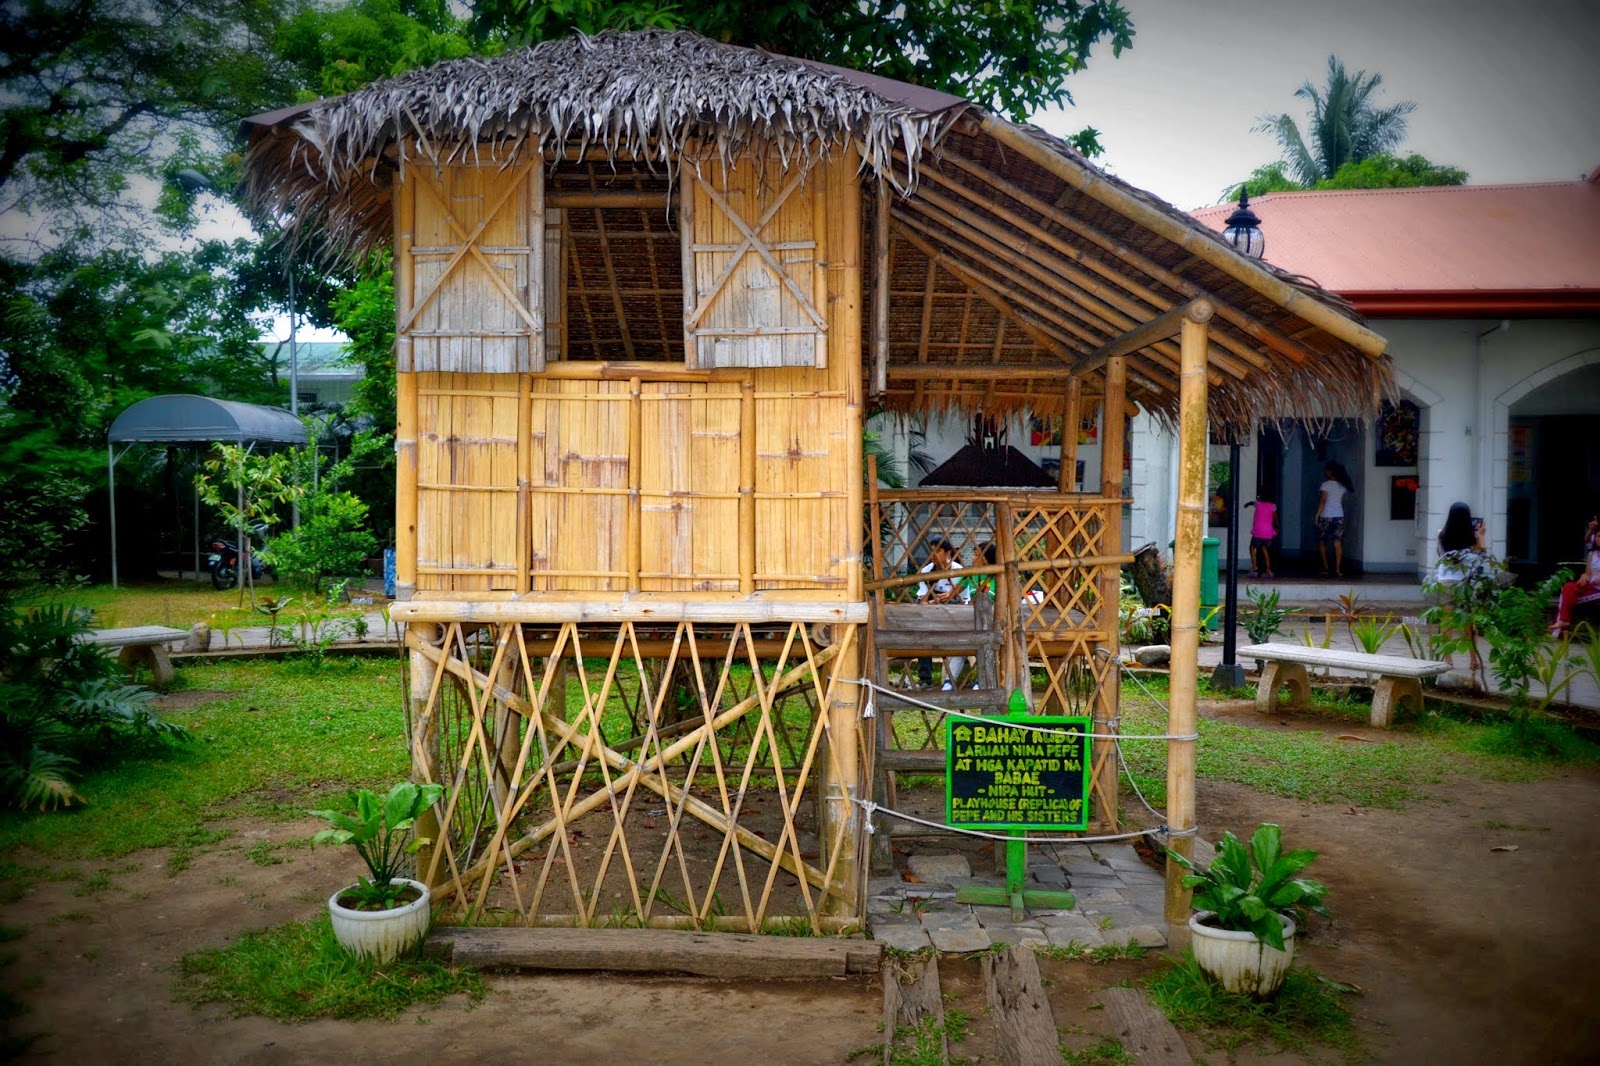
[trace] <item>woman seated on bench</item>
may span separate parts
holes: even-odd
[[[1595,537],[1596,528],[1600,523],[1591,522],[1589,534],[1586,538],[1587,547],[1585,560],[1586,570],[1577,580],[1568,582],[1563,587],[1560,594],[1556,621],[1551,631],[1552,636],[1559,638],[1571,629],[1575,610],[1580,599],[1600,592],[1600,541]]]

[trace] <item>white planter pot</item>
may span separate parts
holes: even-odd
[[[1218,929],[1203,923],[1213,916],[1213,912],[1203,911],[1193,915],[1188,924],[1192,934],[1191,949],[1202,970],[1216,979],[1230,992],[1267,996],[1275,993],[1284,981],[1293,957],[1296,926],[1289,918],[1280,916],[1284,929],[1284,950],[1275,949],[1260,941],[1253,933]]]
[[[341,906],[338,899],[353,886],[347,886],[334,893],[328,901],[333,930],[339,944],[352,955],[384,964],[415,948],[426,934],[430,924],[431,894],[427,886],[414,880],[398,878],[394,882],[410,885],[422,891],[420,898],[404,906],[384,911],[362,911]]]

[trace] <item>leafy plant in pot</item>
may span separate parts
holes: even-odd
[[[1229,991],[1270,997],[1281,986],[1293,957],[1296,923],[1306,909],[1326,914],[1323,904],[1325,889],[1320,883],[1296,877],[1318,854],[1306,849],[1283,853],[1280,826],[1265,822],[1254,831],[1248,849],[1232,832],[1225,832],[1210,866],[1202,870],[1184,856],[1169,851],[1174,860],[1192,872],[1183,878],[1183,886],[1194,890],[1195,913],[1191,918],[1192,950],[1198,964]]]
[[[317,833],[314,844],[353,844],[372,874],[334,893],[328,902],[335,937],[348,953],[384,964],[417,946],[429,927],[431,894],[423,883],[399,876],[404,860],[430,841],[411,835],[417,818],[432,807],[443,793],[443,786],[400,781],[383,798],[368,789],[350,790],[349,797],[354,814],[326,809],[308,812],[329,822],[331,827]]]

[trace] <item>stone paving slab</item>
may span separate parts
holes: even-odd
[[[969,929],[932,929],[927,932],[934,946],[938,951],[961,953],[986,950],[991,946],[992,942],[988,933],[980,927]]]
[[[931,932],[942,931],[972,930],[981,928],[981,923],[968,906],[958,910],[938,911],[926,911],[921,915],[923,926]]]
[[[1047,931],[1037,925],[991,925],[985,924],[984,929],[994,943],[1022,945],[1046,945],[1050,943]]]
[[[911,872],[926,883],[937,882],[947,882],[950,877],[965,878],[972,876],[972,869],[966,857],[959,854],[924,854],[910,856],[907,861],[907,865]]]

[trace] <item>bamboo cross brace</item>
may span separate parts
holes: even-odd
[[[737,247],[708,292],[701,299],[685,327],[692,330],[703,318],[714,298],[721,290],[746,254],[754,250],[788,289],[822,332],[826,331],[826,321],[816,310],[810,298],[803,293],[758,235],[770,222],[787,199],[801,183],[803,175],[797,173],[780,192],[752,228],[709,182],[698,182],[712,200],[744,235],[744,239]]]
[[[489,279],[536,334],[541,333],[541,326],[477,246],[476,242],[526,177],[534,163],[530,162],[522,167],[505,186],[496,202],[483,216],[470,236],[451,210],[448,199],[420,167],[412,169],[420,187],[426,189],[441,206],[445,220],[462,241],[462,245],[452,255],[423,299],[414,302],[405,321],[396,332],[403,334],[407,333],[421,312],[442,289],[444,284],[460,261],[469,253],[481,263]]]
[[[753,711],[759,703],[759,697],[753,696],[718,714],[711,722],[683,736],[655,756],[636,762],[602,745],[596,754],[623,773],[612,783],[613,788],[667,763],[709,735]],[[492,681],[464,662],[426,649],[423,653],[440,666],[465,680],[494,689],[494,697],[519,713],[537,719],[566,743],[578,735],[576,727],[530,705],[527,699],[492,685]],[[608,799],[602,791],[574,804],[565,816],[548,821],[507,846],[510,858],[520,854],[567,822],[590,813]],[[647,778],[643,783],[665,797],[682,802],[698,817],[714,828],[726,831],[728,827],[716,810],[670,784],[654,785]],[[768,860],[780,863],[792,874],[803,876],[773,846],[742,827],[734,827],[741,845]],[[806,671],[823,665],[838,655],[840,644],[820,650],[813,662],[796,666],[779,680],[780,687],[788,687],[804,676]],[[479,878],[492,859],[484,859],[454,878],[457,884]],[[805,877],[820,889],[827,889],[822,872],[802,863]],[[563,629],[574,627],[570,622]]]

